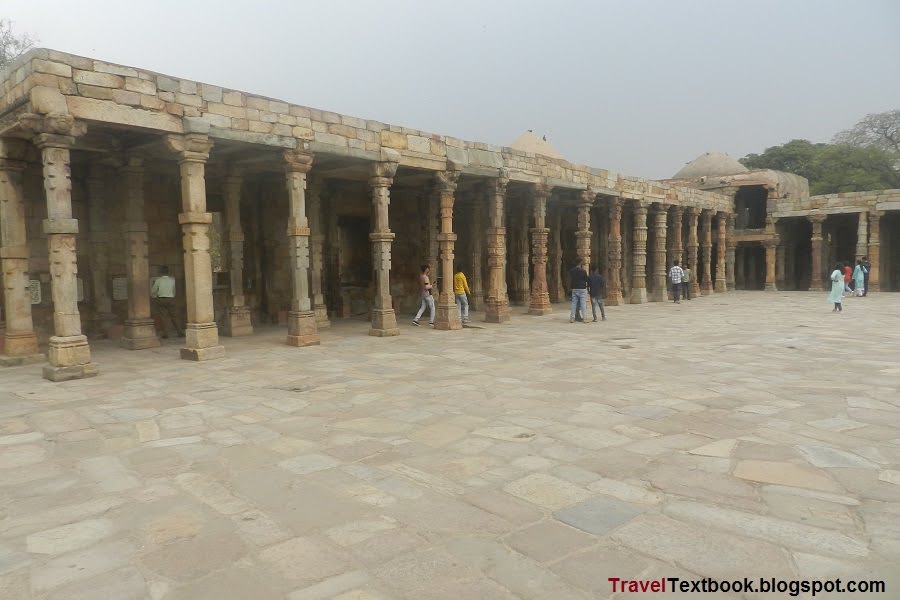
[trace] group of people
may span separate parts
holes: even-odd
[[[857,259],[855,267],[851,269],[849,262],[837,262],[830,276],[832,287],[827,301],[834,303],[833,313],[842,313],[842,299],[846,293],[864,298],[867,294],[869,285],[869,273],[871,266],[868,256],[864,256],[860,259]]]
[[[435,318],[435,305],[432,293],[433,287],[430,278],[430,265],[424,264],[421,268],[421,273],[419,279],[420,292],[421,298],[420,307],[413,321],[414,326],[419,326],[421,318],[427,308],[429,312],[429,325],[433,327]],[[469,322],[469,308],[468,295],[472,294],[461,265],[456,265],[453,281],[455,300],[458,312],[459,320],[463,323]]]
[[[595,266],[589,276],[584,266],[586,262],[584,258],[579,258],[574,266],[569,270],[571,295],[570,323],[576,322],[576,317],[580,317],[581,322],[588,323],[586,316],[586,305],[588,293],[590,294],[593,322],[597,322],[597,308],[599,308],[602,321],[607,321],[603,300],[603,292],[604,280],[600,272],[599,267]]]

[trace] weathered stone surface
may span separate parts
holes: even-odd
[[[738,462],[734,470],[734,476],[751,481],[812,489],[830,492],[841,492],[840,487],[824,473],[808,468],[788,463],[765,461],[746,460]]]
[[[563,480],[544,474],[533,474],[508,484],[503,488],[506,492],[549,510],[558,510],[587,499],[590,495],[588,491]]]
[[[593,534],[603,534],[630,520],[642,512],[640,508],[629,503],[613,498],[596,497],[556,512],[552,515],[558,520],[571,526]]]
[[[26,538],[26,545],[28,552],[40,554],[60,554],[76,550],[95,543],[110,535],[114,530],[114,524],[109,519],[89,519],[80,522],[32,534]]]
[[[134,548],[128,542],[112,542],[79,552],[61,556],[33,569],[31,576],[31,585],[33,590],[39,593],[43,593],[66,584],[98,575],[117,569],[126,565],[133,559]]]

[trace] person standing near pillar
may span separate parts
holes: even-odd
[[[683,276],[682,277],[681,290],[682,296],[687,300],[692,300],[691,291],[691,283],[692,271],[686,263],[682,269]]]
[[[673,293],[674,303],[680,304],[680,291],[681,291],[684,273],[679,264],[679,260],[673,261],[673,265],[669,271],[669,278],[671,282]]]
[[[433,327],[435,319],[435,305],[432,293],[433,287],[430,278],[430,266],[426,264],[421,266],[421,273],[419,280],[421,299],[420,307],[413,321],[414,326],[419,326],[419,321],[427,306],[429,310],[429,325]]]
[[[835,266],[830,276],[831,284],[832,284],[831,291],[828,297],[828,301],[833,303],[834,305],[833,313],[842,313],[842,300],[844,288],[844,282],[843,263],[838,262]]]
[[[454,292],[459,319],[463,323],[469,322],[469,308],[468,295],[472,294],[461,264],[456,266],[453,278]]]
[[[604,279],[601,274],[599,265],[593,266],[593,272],[589,277],[589,288],[591,303],[593,322],[597,322],[597,308],[599,308],[603,322],[607,320],[605,314],[603,296]]]
[[[435,329],[444,330],[457,330],[463,327],[457,316],[453,286],[453,279],[451,275],[455,258],[454,249],[457,236],[453,231],[454,197],[459,177],[459,170],[453,168],[443,171],[439,171],[435,174],[440,205],[440,232],[438,236],[440,251],[441,269],[440,292],[435,312],[434,323]]]
[[[372,312],[372,320],[369,335],[380,337],[389,337],[399,335],[399,331],[390,290],[391,247],[395,234],[390,230],[389,221],[390,188],[398,165],[399,153],[393,150],[382,149],[381,156],[382,160],[371,167],[371,175],[369,179],[373,203],[373,230],[369,237],[373,245],[373,254],[376,283],[375,305]],[[314,284],[314,297],[321,298],[321,294],[315,296],[316,289]],[[315,283],[315,272],[312,279]],[[324,299],[321,304],[324,310]]]
[[[167,322],[170,322],[175,330],[178,337],[183,338],[185,333],[175,299],[176,293],[176,281],[173,277],[169,275],[169,270],[167,266],[160,267],[160,276],[156,278],[152,286],[150,294],[152,298],[156,299],[157,309],[161,319],[164,333],[161,337],[164,339],[168,339],[168,333]]]
[[[864,269],[863,295],[864,297],[867,295],[869,287],[869,273],[871,268],[871,264],[867,255],[862,257],[862,265]]]
[[[570,314],[570,324],[575,322],[576,311],[580,311],[584,322],[587,323],[586,314],[586,305],[587,289],[589,281],[588,275],[585,266],[586,262],[584,258],[579,258],[569,272],[570,278],[570,284],[572,296]]]

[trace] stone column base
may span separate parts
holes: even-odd
[[[61,366],[45,365],[43,368],[43,377],[54,382],[59,382],[93,377],[99,375],[99,366],[95,363],[85,363],[87,364],[68,366]]]
[[[728,289],[724,280],[716,280],[715,284],[714,291],[718,293],[722,293],[726,291]]]
[[[458,316],[458,310],[456,304],[447,302],[446,298],[441,298],[442,301],[437,304],[434,326],[435,330],[462,330],[462,324]]]
[[[486,299],[485,322],[494,323],[505,323],[510,321],[510,310],[508,304],[491,298]]]
[[[321,343],[316,324],[315,315],[313,311],[290,311],[288,314],[288,335],[286,340],[286,344],[298,347],[303,347],[313,345],[318,345]]]
[[[45,355],[39,352],[37,340],[33,331],[23,331],[15,332],[7,330],[4,335],[4,339],[3,354],[0,354],[0,366],[17,366],[42,362],[46,359]]]
[[[640,304],[648,302],[647,292],[646,288],[632,288],[631,292],[630,301],[631,304]]]
[[[372,316],[372,322],[371,327],[368,333],[370,336],[381,337],[387,337],[396,336],[401,333],[397,324],[395,313],[393,309],[373,309]]]
[[[774,292],[778,291],[778,290],[775,284],[771,283],[767,283],[765,286],[764,291],[770,292]]]
[[[624,304],[624,299],[621,291],[616,291],[614,292],[608,292],[607,298],[605,302],[606,306],[618,306]]]
[[[185,346],[180,351],[181,358],[187,360],[202,361],[223,358],[225,354],[224,346],[219,344],[217,327],[215,323],[187,323],[185,330]]]
[[[534,306],[530,306],[528,311],[528,315],[541,316],[552,314],[552,307],[548,306],[544,307]]]
[[[122,347],[131,350],[137,350],[160,347],[160,342],[156,334],[155,327],[155,323],[153,319],[134,319],[132,320],[126,320],[123,335],[120,342]]]
[[[242,306],[238,307],[229,307],[223,323],[222,334],[226,336],[233,337],[252,335],[254,331],[252,326],[249,307]]]
[[[710,295],[712,292],[712,287],[707,283],[703,283],[705,284],[701,284],[700,291],[700,295],[705,296]]]
[[[317,327],[317,329],[327,328],[330,327],[331,323],[328,316],[327,309],[326,305],[322,304],[314,305],[314,311]]]
[[[736,287],[734,283],[727,283],[726,285],[726,289],[728,292],[735,291]]]

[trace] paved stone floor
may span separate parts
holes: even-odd
[[[661,597],[612,594],[607,578],[764,576],[785,578],[888,577],[900,571],[900,294],[846,300],[844,315],[832,315],[824,294],[738,292],[685,302],[609,308],[607,323],[569,324],[565,306],[548,317],[529,317],[514,309],[514,323],[444,332],[403,324],[398,339],[369,338],[365,322],[340,322],[322,334],[322,347],[298,349],[281,344],[284,331],[272,328],[247,339],[225,339],[228,359],[200,364],[181,361],[173,340],[157,350],[127,352],[107,343],[94,344],[100,378],[56,384],[40,379],[40,365],[0,371],[0,598],[70,600],[386,599],[565,599]],[[711,594],[704,598],[776,597]],[[900,598],[896,579],[886,596]]]

